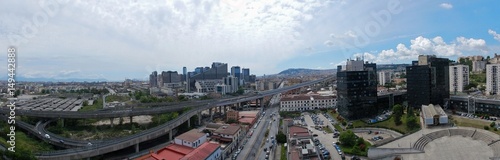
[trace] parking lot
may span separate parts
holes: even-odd
[[[338,140],[338,138],[333,138],[333,134],[324,132],[323,129],[315,129],[315,124],[309,113],[304,113],[304,118],[308,128],[313,135],[318,135],[313,138],[315,138],[319,140],[319,141],[325,149],[329,152],[329,157],[330,155],[333,160],[341,159],[341,157],[335,148],[334,149],[333,143],[337,142]],[[324,124],[329,124],[329,122],[327,121],[323,121]],[[314,114],[313,117],[315,116]],[[323,118],[318,118],[321,119]]]

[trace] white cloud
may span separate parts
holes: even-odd
[[[452,9],[453,7],[454,6],[450,3],[442,3],[439,5],[441,8],[448,9]]]
[[[495,40],[500,41],[500,34],[499,34],[495,31],[490,29],[489,28],[488,33],[493,36]]]
[[[110,68],[118,72],[126,70],[131,72],[125,74],[147,75],[160,64],[162,69],[169,70],[179,70],[184,66],[191,70],[198,66],[207,66],[216,61],[251,68],[253,74],[275,71],[278,63],[299,55],[312,44],[303,33],[309,21],[313,21],[318,14],[318,10],[324,8],[332,2],[314,0],[308,1],[255,0],[246,2],[229,0],[213,1],[206,0],[146,1],[125,3],[116,1],[70,1],[66,4],[57,6],[58,11],[54,16],[50,16],[47,25],[35,28],[39,31],[17,47],[22,47],[26,58],[34,59],[51,55],[70,55],[76,58],[65,61],[56,61],[52,64],[64,63],[66,70],[79,70],[83,76],[93,73],[108,75],[108,79],[121,79],[126,76],[113,77],[109,74],[104,74],[102,68]],[[11,44],[7,38],[9,34],[22,35],[22,26],[33,21],[33,16],[39,12],[44,13],[44,9],[38,5],[38,2],[21,0],[21,3],[7,2],[0,2],[0,44]],[[47,66],[41,66],[36,62],[23,65],[23,71],[32,76],[38,70],[45,70],[52,73],[41,74],[37,76],[51,75],[56,76],[60,74],[55,71],[51,71]],[[249,62],[256,57],[267,57],[259,62]],[[95,65],[81,65],[83,62],[101,62]],[[235,58],[234,53],[240,55]],[[85,16],[80,15],[85,12]]]
[[[346,60],[344,60],[342,61],[337,63],[331,62],[330,65],[334,65],[332,66],[336,67],[340,65],[345,65],[346,64]]]
[[[334,42],[330,40],[328,40],[324,42],[325,45],[329,47],[333,46],[334,44]]]
[[[409,49],[406,45],[399,43],[394,51],[394,49],[383,50],[377,54],[367,53],[369,52],[355,54],[355,56],[359,56],[363,55],[366,60],[385,63],[390,62],[397,60],[414,60],[420,55],[436,55],[440,57],[460,56],[465,52],[481,53],[485,53],[490,50],[483,39],[478,39],[459,37],[456,38],[456,41],[449,43],[444,42],[443,38],[439,36],[433,38],[433,40],[420,36],[410,41],[410,45]]]

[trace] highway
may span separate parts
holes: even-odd
[[[180,115],[175,119],[151,129],[146,130],[134,135],[129,136],[107,141],[96,145],[82,147],[63,150],[44,152],[35,154],[38,159],[62,160],[71,159],[78,159],[91,157],[111,152],[135,145],[145,141],[153,139],[166,134],[200,112],[211,108],[243,102],[249,101],[284,92],[294,89],[311,85],[319,82],[331,80],[334,77],[328,77],[326,78],[307,82],[273,90],[261,92],[257,95],[247,97],[235,98],[228,100],[216,101],[213,103],[205,103],[194,106],[188,111]],[[74,116],[81,118],[102,118],[106,116],[110,117],[127,116],[147,114],[156,114],[168,112],[169,108],[171,111],[173,107],[160,107],[158,108],[149,108],[138,110],[133,110],[118,114],[114,111],[111,112],[107,111],[95,111],[94,114],[89,114],[85,112],[73,112],[68,115],[65,115],[69,113],[60,111],[55,113],[46,114],[41,111],[35,111],[34,113],[28,112],[24,112],[25,115],[33,115],[36,117],[52,116],[54,118],[76,118]],[[16,111],[16,115],[23,115],[18,113],[20,110]],[[35,116],[38,114],[41,114],[45,116]],[[182,108],[180,105],[176,109]],[[1,113],[6,113],[4,109]],[[141,112],[141,114],[137,114],[136,112]],[[98,112],[106,112],[105,114]]]

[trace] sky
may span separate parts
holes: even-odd
[[[229,68],[235,66],[250,68],[250,72],[255,75],[274,74],[289,68],[333,69],[347,60],[362,57],[366,60],[380,64],[403,63],[409,64],[412,60],[416,60],[419,54],[431,54],[455,60],[460,56],[476,55],[492,56],[500,50],[500,24],[498,20],[500,1],[490,0],[459,0],[451,1],[429,0],[300,0],[296,1],[286,0],[163,0],[100,1],[94,0],[47,0],[41,1],[19,0],[0,0],[0,46],[7,54],[7,48],[14,46],[17,50],[16,76],[31,78],[49,78],[60,79],[75,78],[106,79],[112,81],[121,81],[127,78],[146,80],[152,71],[181,71],[184,66],[190,71],[199,66],[209,66],[214,62],[228,63]],[[0,65],[0,74],[7,75],[7,65]],[[0,56],[0,62],[7,62],[7,56]]]

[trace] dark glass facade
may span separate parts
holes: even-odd
[[[340,65],[337,71],[337,88],[338,98],[337,104],[339,113],[345,118],[352,120],[370,117],[375,115],[378,113],[377,104],[377,85],[376,64],[370,63],[372,64],[364,64],[364,71],[343,71]]]
[[[434,56],[427,56],[426,64],[419,63],[419,65],[415,65],[407,67],[406,71],[407,73],[407,81],[408,105],[412,107],[420,107],[423,105],[434,104],[438,104],[443,106],[445,101],[449,98],[449,60],[445,58],[437,58]]]

